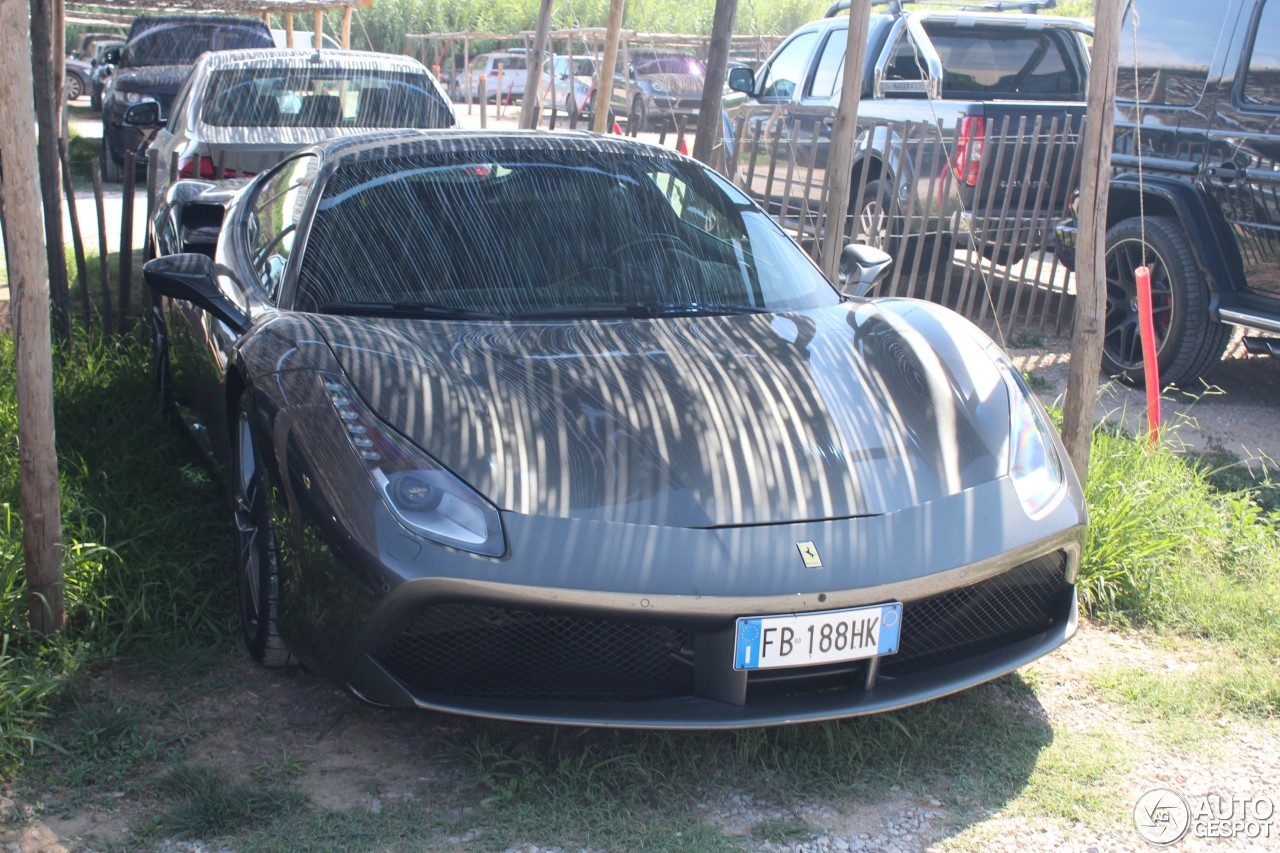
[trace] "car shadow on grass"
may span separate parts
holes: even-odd
[[[516,724],[423,712],[388,711],[369,706],[305,670],[264,671],[224,645],[213,651],[175,650],[177,659],[194,655],[202,666],[185,672],[167,656],[141,656],[98,675],[50,734],[64,751],[38,751],[27,779],[28,796],[60,805],[46,816],[54,831],[98,830],[90,846],[106,850],[182,837],[223,838],[236,850],[503,849],[526,844],[610,850],[737,850],[810,839],[833,831],[813,818],[818,812],[837,822],[860,811],[878,821],[903,812],[929,816],[913,828],[921,846],[952,836],[1019,795],[1055,734],[1032,688],[1017,674],[937,701],[896,712],[824,723],[728,732],[623,731]],[[109,798],[79,790],[72,777],[49,770],[75,762],[81,779],[112,779]],[[114,828],[84,819],[84,811],[111,813]]]

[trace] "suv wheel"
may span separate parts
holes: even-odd
[[[647,130],[648,119],[647,110],[642,95],[637,95],[632,100],[631,107],[628,117],[629,128],[632,133],[638,133]]]
[[[1137,287],[1135,269],[1145,261],[1151,271],[1153,313],[1160,383],[1182,385],[1203,375],[1221,356],[1231,336],[1231,327],[1209,318],[1209,287],[1195,260],[1184,232],[1175,221],[1165,217],[1148,217],[1144,236],[1142,220],[1135,216],[1118,223],[1107,231],[1104,269],[1107,287],[1103,368],[1127,384],[1141,385],[1145,376],[1139,330]]]

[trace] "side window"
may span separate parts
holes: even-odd
[[[848,36],[847,30],[837,29],[830,32],[824,45],[814,76],[809,95],[814,98],[830,99],[839,94],[842,88],[842,77]]]
[[[1189,106],[1198,103],[1204,91],[1213,57],[1230,3],[1207,3],[1202,0],[1162,0],[1157,7],[1148,4],[1140,8],[1136,28],[1132,4],[1127,9],[1120,38],[1116,98],[1156,105]]]
[[[1272,109],[1280,108],[1280,2],[1272,1],[1262,6],[1256,27],[1243,86],[1243,98],[1246,104],[1256,105]]]
[[[894,47],[889,63],[885,66],[884,80],[911,81],[925,80],[928,74],[909,34],[904,31]]]
[[[181,123],[189,105],[195,74],[190,74],[182,86],[171,107],[169,116],[167,118],[167,128],[170,133],[176,133]]]
[[[797,89],[802,85],[809,66],[809,62],[819,36],[819,33],[809,32],[797,36],[784,46],[765,70],[764,79],[760,81],[760,98],[773,101],[789,101]]]
[[[273,303],[278,298],[284,272],[293,248],[297,226],[316,175],[318,160],[313,156],[303,156],[288,162],[264,184],[255,198],[250,231],[252,242],[251,248],[253,265],[261,285]]]

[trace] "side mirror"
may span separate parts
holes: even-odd
[[[147,101],[132,105],[126,109],[122,122],[127,126],[140,129],[150,129],[158,127],[162,124],[159,104],[153,101]]]
[[[749,68],[739,67],[729,68],[728,83],[731,90],[744,93],[749,95],[754,93],[755,89],[755,78],[754,71]]]
[[[208,312],[239,334],[248,328],[248,315],[224,295],[218,288],[213,276],[214,265],[212,259],[202,254],[180,254],[160,257],[147,262],[143,268],[146,284],[157,295],[189,302]]]
[[[102,55],[102,64],[114,65],[119,64],[121,52],[121,47],[113,47],[105,50]]]
[[[893,259],[889,254],[873,247],[854,243],[845,246],[840,257],[839,291],[846,296],[863,297],[888,274],[892,267]]]

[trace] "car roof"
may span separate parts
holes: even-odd
[[[671,150],[650,143],[614,135],[602,135],[581,131],[548,132],[442,129],[438,130],[392,130],[330,140],[311,149],[321,154],[326,161],[338,165],[347,165],[355,162],[399,159],[412,156],[471,151],[479,154],[540,151],[555,152],[592,152],[610,154],[632,154],[676,160],[684,158]]]
[[[290,67],[322,69],[326,67],[345,68],[369,68],[425,72],[425,66],[411,57],[365,51],[356,51],[273,48],[253,48],[223,51],[211,51],[202,55],[200,61],[205,69],[221,69],[232,67],[241,69]]]

